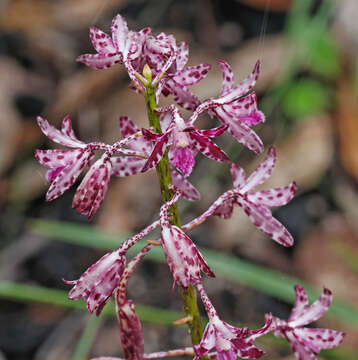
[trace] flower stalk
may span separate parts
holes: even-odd
[[[187,322],[189,328],[192,344],[197,344],[200,342],[202,335],[202,330],[201,319],[197,304],[196,290],[191,284],[186,288],[181,288],[181,294],[186,315],[186,316],[192,320]],[[156,170],[161,192],[162,203],[165,203],[172,199],[174,192],[171,190],[172,180],[168,155],[168,150],[166,150],[162,158],[156,166]],[[152,84],[151,77],[146,74],[145,73],[147,82],[146,86],[145,98],[147,113],[150,126],[151,126],[156,133],[162,133],[159,116],[155,111],[157,107],[155,92],[156,92],[156,86]],[[181,223],[177,205],[176,203],[172,205],[169,211],[171,215],[170,222],[171,224],[181,228]]]

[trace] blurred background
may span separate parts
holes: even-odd
[[[128,76],[120,65],[100,72],[75,62],[77,55],[94,52],[88,36],[88,27],[95,26],[110,34],[110,21],[118,12],[126,18],[131,29],[138,30],[146,26],[175,35],[178,41],[186,41],[190,47],[189,66],[203,62],[212,64],[212,69],[206,79],[192,89],[201,100],[218,95],[221,87],[221,73],[215,59],[224,59],[231,64],[237,81],[248,75],[257,59],[262,60],[262,71],[256,88],[259,98],[259,108],[266,113],[266,123],[255,128],[267,147],[274,144],[279,152],[276,169],[263,188],[285,185],[296,179],[299,193],[290,204],[274,212],[295,237],[294,248],[284,249],[258,231],[238,207],[230,220],[210,219],[189,235],[201,247],[217,276],[216,280],[205,280],[209,294],[222,318],[233,324],[260,327],[264,322],[264,312],[287,318],[294,300],[293,285],[299,283],[308,287],[311,301],[319,295],[324,284],[334,292],[335,301],[328,314],[318,325],[346,331],[348,335],[340,349],[322,353],[321,359],[357,359],[358,343],[358,66],[358,2],[354,0],[329,1],[291,0],[151,0],[1,0],[0,5],[0,326],[0,360],[81,360],[96,356],[122,356],[112,304],[107,305],[102,316],[89,318],[82,301],[67,301],[68,286],[60,279],[75,279],[107,250],[116,247],[127,237],[156,219],[160,205],[160,194],[154,174],[148,173],[128,178],[113,178],[102,208],[91,223],[70,208],[76,185],[53,203],[45,203],[44,195],[48,187],[44,169],[34,158],[35,149],[57,148],[40,131],[34,118],[39,114],[58,127],[66,113],[71,115],[77,136],[85,142],[97,140],[112,143],[120,137],[118,117],[127,114],[140,126],[146,126],[144,100],[128,88]],[[183,315],[178,289],[171,294],[172,277],[157,248],[137,269],[129,285],[129,297],[134,300],[144,325],[145,348],[147,352],[187,346],[189,340],[185,326],[174,326],[170,323]],[[197,216],[221,194],[233,186],[227,167],[198,156],[198,164],[190,179],[203,196],[199,203],[181,201],[179,205],[184,223]],[[223,136],[217,140],[235,162],[251,172],[263,158],[255,156],[228,137]],[[259,344],[266,352],[265,359],[294,359],[287,344],[267,335]],[[213,122],[203,117],[200,123],[203,127],[213,127]],[[170,104],[171,98],[163,100],[162,104]]]

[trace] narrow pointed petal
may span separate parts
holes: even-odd
[[[171,80],[168,80],[167,84],[166,84],[170,91],[173,95],[174,101],[179,105],[187,110],[192,111],[193,111],[200,105],[200,101],[196,95],[195,95],[189,90],[185,87],[177,86],[176,83]]]
[[[270,211],[266,208],[257,205],[250,202],[239,196],[236,201],[239,206],[242,207],[245,212],[256,227],[268,236],[280,244],[286,247],[292,246],[294,242],[292,236],[282,224],[272,216]]]
[[[253,151],[258,154],[261,154],[264,150],[264,146],[261,140],[255,132],[248,126],[235,119],[230,115],[224,112],[222,108],[219,107],[215,109],[215,112],[221,122],[228,125],[228,130],[231,135],[240,143],[249,149]]]
[[[112,157],[110,160],[112,165],[111,174],[112,175],[120,177],[125,177],[133,175],[140,173],[143,167],[146,162],[146,159],[134,156],[125,156],[121,157]]]
[[[119,125],[122,137],[123,138],[125,138],[131,135],[133,135],[139,131],[141,131],[139,129],[133,121],[127,116],[121,116],[119,120]]]
[[[66,165],[59,173],[53,181],[50,186],[47,192],[46,197],[46,201],[51,201],[62,195],[64,192],[72,186],[78,177],[81,172],[88,163],[93,154],[89,151],[83,149],[77,156],[76,158],[66,164]]]
[[[317,357],[311,352],[310,348],[303,344],[299,341],[298,340],[292,331],[290,331],[286,332],[287,341],[289,341],[292,351],[294,354],[297,360],[317,360]]]
[[[148,159],[140,172],[144,172],[157,165],[160,160],[162,157],[167,146],[168,138],[169,134],[164,134],[161,138],[155,145]]]
[[[221,125],[221,126],[214,128],[206,130],[196,130],[202,135],[208,137],[217,137],[221,135],[227,130],[228,126],[229,125]]]
[[[264,160],[248,178],[245,186],[240,189],[241,192],[247,192],[251,190],[265,182],[270,176],[274,168],[276,161],[276,153],[275,148],[271,147],[268,152]]]
[[[296,316],[294,320],[289,321],[289,326],[293,327],[297,327],[306,325],[317,320],[321,317],[327,312],[332,301],[332,294],[330,290],[326,288],[324,288],[322,293],[319,299],[314,302],[313,304],[306,308],[304,312],[300,316]]]
[[[301,315],[305,310],[308,307],[309,303],[308,298],[305,290],[302,286],[298,285],[297,284],[294,288],[295,292],[295,303],[290,315],[288,321],[292,321],[295,320],[301,316]]]
[[[211,140],[209,138],[202,135],[199,132],[195,131],[190,131],[189,134],[190,138],[193,140],[193,144],[197,150],[198,150],[204,154],[204,155],[213,160],[221,162],[228,162],[230,161],[228,157],[225,152],[221,150],[219,146],[218,146]]]
[[[211,68],[211,65],[207,64],[199,64],[199,65],[188,67],[184,69],[177,72],[173,78],[174,81],[182,86],[190,86],[196,84],[202,80],[204,78],[205,78]]]
[[[294,182],[287,186],[277,188],[269,189],[247,194],[247,197],[250,202],[261,205],[269,207],[282,206],[287,204],[293,198],[297,188],[295,182]]]
[[[233,184],[235,188],[240,188],[245,184],[246,180],[246,175],[244,170],[239,166],[233,163],[232,163],[230,167],[230,171],[233,179]]]
[[[111,37],[99,29],[95,27],[91,27],[89,30],[91,41],[96,51],[101,54],[117,53],[117,50],[114,45]]]
[[[215,340],[216,331],[215,327],[212,322],[209,322],[206,327],[201,340],[200,344],[198,344],[194,345],[194,350],[195,354],[199,357],[201,357],[207,354],[208,354],[209,351],[215,347],[216,339]]]
[[[223,80],[221,94],[225,94],[226,93],[231,89],[232,89],[234,81],[234,75],[230,66],[228,63],[222,60],[217,60],[222,72],[222,76]]]
[[[97,70],[101,70],[109,68],[116,64],[121,63],[122,59],[121,55],[117,54],[114,54],[110,56],[106,54],[84,54],[79,56],[76,60],[79,62],[81,62],[87,66]]]
[[[112,31],[113,42],[117,50],[117,51],[122,53],[124,52],[127,41],[128,33],[128,29],[127,22],[118,14],[112,21],[111,31]]]
[[[69,138],[75,141],[83,144],[83,142],[79,140],[78,139],[75,134],[73,129],[71,120],[68,114],[63,120],[61,128],[61,132]]]
[[[81,149],[68,149],[62,150],[56,149],[52,150],[36,150],[35,156],[39,163],[48,168],[56,168],[61,166],[65,166],[76,159],[78,155],[82,154],[83,150]]]
[[[87,145],[86,144],[76,139],[76,140],[69,136],[65,133],[63,133],[57,129],[53,126],[49,124],[47,120],[42,118],[43,117],[38,116],[37,119],[38,124],[44,134],[51,140],[62,145],[71,147],[76,148],[83,148]]]
[[[172,184],[178,189],[182,192],[182,197],[186,198],[187,200],[194,201],[199,201],[200,199],[200,194],[196,188],[187,180],[180,174],[176,171],[173,169],[171,169],[172,180]]]
[[[260,70],[260,63],[258,60],[254,68],[252,73],[244,80],[237,85],[233,87],[230,89],[218,99],[217,98],[217,103],[223,104],[228,103],[248,93],[254,86],[258,78]]]
[[[304,343],[316,353],[323,349],[331,349],[336,347],[340,345],[344,339],[345,333],[338,331],[329,329],[313,328],[298,328],[294,330],[294,334],[300,339],[300,342]]]
[[[163,134],[158,134],[144,128],[142,128],[142,133],[146,140],[151,141],[159,141],[163,136]]]
[[[183,69],[186,64],[188,60],[189,54],[189,49],[188,45],[184,42],[181,42],[178,46],[177,52],[177,56],[176,61],[178,71],[179,70]]]

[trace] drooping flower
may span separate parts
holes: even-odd
[[[72,204],[72,208],[77,209],[78,213],[87,215],[90,220],[95,214],[102,204],[109,185],[111,173],[111,168],[112,164],[110,158],[111,153],[105,152],[102,157],[93,164],[83,179],[76,192]]]
[[[201,280],[200,269],[210,277],[215,277],[215,275],[206,262],[190,238],[177,226],[170,225],[168,213],[169,209],[179,198],[179,191],[174,196],[172,200],[163,205],[160,212],[160,220],[162,228],[161,239],[163,248],[167,261],[169,267],[174,279],[173,288],[177,284],[186,289],[190,284],[198,284]]]
[[[95,311],[97,316],[100,314],[104,306],[113,293],[116,287],[119,285],[121,277],[125,267],[126,260],[123,252],[117,250],[106,254],[83,273],[81,277],[77,280],[70,281],[64,280],[67,284],[75,285],[74,286],[69,293],[69,299],[74,300],[82,298],[86,301],[88,310],[91,314]]]
[[[48,121],[40,117],[36,119],[43,133],[50,139],[55,142],[74,149],[54,150],[36,150],[35,157],[41,164],[50,169],[46,175],[47,180],[52,183],[46,195],[46,201],[52,201],[61,195],[72,186],[86,165],[88,165],[94,154],[92,147],[77,139],[73,131],[70,117],[68,115],[63,119],[61,131],[49,124]]]
[[[201,340],[199,344],[194,346],[195,356],[194,360],[196,360],[208,354],[212,349],[216,348],[216,359],[221,360],[235,360],[239,357],[245,359],[256,359],[262,356],[264,352],[256,347],[253,343],[256,339],[266,334],[270,331],[271,317],[267,315],[266,324],[260,329],[254,330],[250,330],[247,328],[236,328],[221,320],[206,293],[201,283],[197,285],[197,286],[206,310],[209,317],[209,321],[205,329]]]
[[[293,197],[296,191],[296,183],[294,182],[287,186],[254,192],[252,190],[266,181],[271,174],[275,165],[276,159],[276,152],[272,146],[264,160],[258,167],[247,179],[244,170],[240,167],[234,164],[231,165],[231,173],[233,178],[234,188],[234,196],[228,198],[225,202],[215,209],[213,214],[225,218],[230,218],[235,204],[239,205],[245,212],[256,227],[271,238],[284,246],[292,246],[294,241],[291,235],[283,225],[273,217],[269,207],[280,206],[287,204]]]
[[[262,141],[250,127],[266,120],[263,113],[257,109],[257,98],[255,92],[248,94],[254,86],[258,78],[261,64],[257,62],[251,74],[245,79],[237,85],[233,87],[233,74],[230,65],[223,61],[219,60],[218,62],[222,70],[223,76],[223,83],[220,96],[216,99],[210,99],[205,101],[197,107],[191,119],[192,124],[196,121],[197,117],[204,111],[208,110],[211,115],[215,115],[222,123],[228,126],[228,132],[240,143],[254,152],[259,154],[264,151],[264,147]]]
[[[287,321],[274,317],[272,322],[271,329],[276,337],[285,338],[289,341],[293,352],[297,360],[317,360],[316,355],[323,349],[330,349],[339,346],[343,340],[345,333],[329,329],[303,327],[319,319],[327,312],[332,301],[332,294],[329,289],[324,288],[320,298],[310,305],[305,291],[303,287],[297,285],[295,288],[296,299],[295,304]]]
[[[147,160],[147,159],[134,156],[127,156],[123,157],[111,157],[112,167],[112,175],[123,177],[136,174],[142,170]],[[182,191],[182,196],[187,199],[193,201],[197,201],[200,199],[200,195],[196,188],[187,180],[173,168],[174,164],[173,160],[170,158],[172,181],[174,186]],[[127,143],[129,149],[141,152],[149,157],[153,147],[152,143],[143,136],[135,139]],[[126,138],[138,132],[139,130],[137,126],[127,117],[124,116],[120,118],[120,129],[123,138]]]
[[[195,163],[195,155],[199,151],[212,160],[223,162],[229,162],[229,159],[223,150],[222,150],[209,138],[219,136],[227,129],[226,125],[216,128],[208,130],[201,130],[189,125],[184,120],[176,107],[174,105],[157,110],[158,112],[170,114],[172,119],[167,127],[162,134],[155,134],[146,129],[142,129],[144,136],[149,140],[156,143],[147,161],[142,170],[143,172],[152,167],[156,166],[162,157],[167,147],[171,147],[169,156],[173,165],[177,167],[184,177],[189,176]]]

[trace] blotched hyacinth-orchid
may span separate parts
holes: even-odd
[[[316,355],[323,349],[331,349],[340,345],[345,335],[343,332],[329,329],[315,328],[311,328],[303,327],[321,318],[327,312],[332,301],[332,294],[329,289],[324,288],[320,298],[310,305],[308,301],[307,295],[303,287],[298,285],[294,287],[296,297],[295,304],[287,321],[274,317],[270,329],[276,337],[286,338],[289,342],[293,352],[297,360],[317,360]]]
[[[95,69],[105,69],[117,64],[123,64],[132,81],[131,86],[136,92],[144,95],[151,128],[140,130],[128,117],[122,116],[119,123],[122,139],[111,145],[100,142],[85,143],[76,138],[69,116],[65,117],[60,131],[39,116],[37,120],[42,131],[49,139],[69,149],[36,150],[36,159],[48,169],[46,177],[51,184],[46,195],[48,201],[55,199],[71,187],[85,168],[90,168],[75,192],[72,206],[80,213],[93,217],[102,204],[112,176],[127,177],[156,167],[163,201],[158,220],[123,242],[118,249],[105,254],[76,280],[65,282],[74,286],[69,293],[70,300],[84,298],[90,313],[99,314],[110,297],[115,294],[117,316],[124,356],[130,360],[150,359],[181,355],[191,355],[196,360],[207,355],[219,360],[256,359],[264,354],[253,342],[269,332],[288,340],[297,360],[314,360],[321,349],[329,349],[339,345],[345,335],[339,331],[303,327],[324,315],[332,300],[331,292],[325,288],[320,298],[310,306],[303,288],[296,285],[296,302],[288,321],[267,315],[265,325],[260,329],[236,328],[221,320],[204,289],[200,271],[211,277],[215,276],[200,252],[186,233],[213,215],[227,219],[231,217],[235,204],[241,207],[258,229],[282,245],[292,246],[293,238],[283,225],[273,217],[270,208],[287,204],[296,193],[295,181],[288,186],[258,191],[253,190],[269,178],[275,165],[276,155],[274,148],[269,149],[267,157],[248,178],[241,166],[230,164],[234,188],[225,192],[202,214],[181,227],[176,202],[181,197],[191,200],[200,200],[200,194],[187,179],[194,169],[196,155],[200,152],[214,161],[230,162],[228,156],[212,139],[227,131],[241,144],[258,154],[264,151],[263,142],[250,127],[265,122],[265,115],[258,110],[256,93],[252,90],[259,76],[260,62],[256,63],[251,74],[236,86],[231,66],[223,60],[217,60],[222,72],[222,87],[219,97],[201,102],[188,88],[204,78],[210,69],[208,64],[185,67],[188,61],[188,46],[183,42],[178,44],[174,36],[163,33],[152,35],[152,29],[146,28],[139,31],[129,31],[125,20],[118,14],[112,21],[112,37],[95,27],[90,28],[91,41],[97,53],[81,55],[77,60]],[[193,347],[145,354],[142,327],[133,303],[127,296],[127,283],[135,267],[152,247],[161,245],[174,280],[173,289],[177,283],[181,288],[187,316],[176,323],[190,322]],[[162,229],[160,240],[149,240],[139,253],[127,264],[126,255],[128,250],[160,225]],[[200,315],[196,309],[195,294],[193,285],[197,287],[209,318],[209,322],[200,341]],[[158,108],[159,96],[172,94],[175,102],[193,113],[186,122],[175,105]],[[194,127],[195,121],[205,112],[221,121],[221,126],[205,130]],[[96,150],[103,152],[94,160]]]
[[[276,160],[276,152],[274,148],[270,148],[265,159],[247,179],[244,170],[236,164],[231,164],[231,171],[234,187],[233,196],[224,201],[219,207],[217,207],[213,214],[225,218],[230,218],[235,204],[239,205],[245,212],[256,227],[268,236],[279,243],[284,246],[293,246],[293,239],[291,235],[283,225],[273,217],[269,207],[282,206],[288,203],[293,197],[296,191],[296,183],[294,182],[287,186],[253,192],[252,190],[266,181],[271,174],[274,168]]]
[[[256,339],[266,334],[270,331],[271,320],[272,322],[271,316],[267,316],[266,323],[261,329],[255,330],[250,330],[247,328],[237,328],[232,326],[220,319],[213,305],[207,295],[202,284],[201,283],[197,285],[200,295],[209,318],[209,321],[206,327],[200,344],[194,345],[194,349],[196,356],[193,360],[196,360],[210,353],[212,349],[216,348],[216,359],[221,360],[236,360],[238,356],[243,359],[255,359],[260,357],[265,353],[256,347],[253,343]]]

